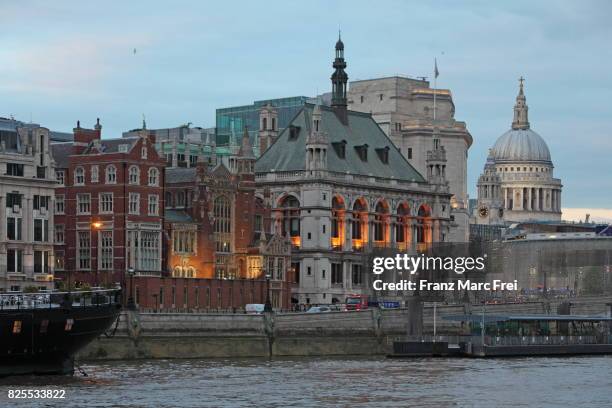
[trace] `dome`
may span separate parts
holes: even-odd
[[[496,162],[509,161],[515,162],[519,161],[530,162],[551,162],[551,158],[549,149],[543,138],[531,129],[511,129],[498,138],[491,151],[491,156]]]

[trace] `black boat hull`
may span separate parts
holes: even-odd
[[[76,352],[109,329],[117,319],[120,311],[120,305],[115,303],[80,307],[69,307],[21,309],[8,309],[0,310],[0,376],[24,374],[72,374],[74,370],[74,362],[73,357]]]

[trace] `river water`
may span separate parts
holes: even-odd
[[[343,357],[335,358],[179,360],[153,360],[86,364],[82,366],[88,377],[78,374],[73,377],[31,376],[0,379],[0,407],[6,407],[241,407],[535,407],[612,407],[612,356],[588,357],[488,359],[399,359]],[[8,400],[8,389],[66,389],[66,398],[62,400]]]

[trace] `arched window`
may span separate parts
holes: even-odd
[[[77,185],[82,185],[84,184],[85,176],[85,172],[84,168],[79,166],[75,170],[75,179],[74,184]]]
[[[292,196],[287,196],[284,200],[281,205],[282,209],[282,235],[292,238],[297,237],[299,243],[300,231],[300,203],[296,198]]]
[[[158,186],[159,184],[159,172],[157,168],[153,167],[151,167],[148,172],[148,185],[151,186]]]
[[[422,204],[419,208],[417,216],[417,243],[424,244],[431,243],[430,228],[430,222],[429,218],[431,215],[429,208]]]
[[[405,243],[409,242],[409,214],[410,214],[408,205],[405,203],[401,203],[398,208],[397,212],[396,235],[396,243]]]
[[[166,208],[170,208],[173,206],[172,201],[172,193],[170,192],[166,192],[165,195],[165,206]]]
[[[377,204],[375,208],[374,223],[374,241],[379,242],[384,244],[388,242],[389,207],[386,202],[381,200]]]
[[[179,191],[177,195],[177,201],[176,203],[177,207],[184,207],[185,205],[185,192],[183,191]]]
[[[352,228],[352,245],[354,249],[360,249],[367,242],[368,228],[367,224],[368,220],[367,207],[366,203],[364,199],[360,198],[354,203],[352,211],[351,230]]]
[[[342,198],[338,196],[334,196],[332,199],[332,213],[331,240],[332,248],[337,249],[341,249],[343,245],[345,234],[345,227],[344,223],[345,209],[344,202]]]
[[[130,166],[129,171],[129,184],[139,184],[139,180],[140,172],[139,168],[136,166]]]
[[[219,196],[214,201],[213,209],[214,221],[214,230],[216,246],[216,250],[219,252],[231,252],[231,247],[230,243],[231,239],[231,204],[228,198],[224,196]]]
[[[114,165],[110,165],[106,167],[106,175],[105,180],[106,178],[106,184],[115,184],[116,182],[116,168]]]

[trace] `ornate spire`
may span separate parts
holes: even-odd
[[[339,33],[339,37],[335,47],[335,59],[333,63],[334,72],[331,77],[332,85],[332,108],[342,123],[346,125],[348,124],[347,113],[347,88],[348,76],[344,70],[347,65],[344,59],[344,46]]]
[[[245,158],[255,158],[255,157],[252,146],[250,142],[248,130],[248,126],[245,126],[243,135],[240,147],[238,154],[238,156]]]
[[[516,98],[516,103],[514,107],[514,119],[512,123],[512,129],[529,129],[530,125],[528,119],[528,107],[526,103],[526,99],[523,88],[524,78],[521,76],[519,79],[519,93]]]

